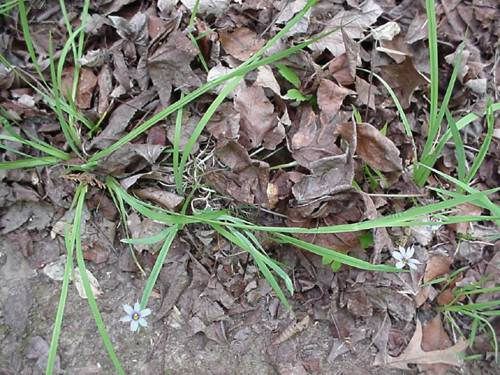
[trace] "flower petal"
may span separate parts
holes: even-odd
[[[415,270],[417,269],[417,265],[413,263],[408,263],[409,268]]]
[[[137,302],[135,303],[133,309],[134,307],[134,312],[138,312],[139,313],[141,309],[140,306],[139,302]]]
[[[403,269],[405,267],[405,263],[401,261],[399,261],[395,264],[396,268],[401,269]]]
[[[421,264],[421,262],[419,260],[415,259],[411,258],[413,259],[409,259],[408,262],[410,264]]]
[[[412,258],[414,254],[415,250],[413,245],[407,249],[406,254],[407,258]]]
[[[148,326],[147,322],[144,318],[140,318],[138,321],[138,322],[141,326],[146,327]]]
[[[130,330],[134,332],[138,331],[139,325],[138,321],[132,320],[130,324]]]
[[[130,315],[126,315],[124,316],[119,320],[122,322],[130,322],[132,319]]]
[[[151,309],[147,308],[145,309],[143,309],[140,313],[141,317],[146,317],[150,315],[151,313]]]
[[[402,261],[403,257],[402,253],[398,252],[400,251],[395,251],[393,252],[392,253],[392,257],[399,261]]]
[[[123,308],[125,312],[129,315],[132,315],[133,313],[133,309],[130,305],[126,304],[123,304]]]

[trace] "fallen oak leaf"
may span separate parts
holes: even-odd
[[[375,365],[384,365],[391,367],[405,370],[409,370],[408,364],[422,364],[426,365],[433,364],[448,364],[454,366],[459,366],[463,363],[460,355],[467,347],[467,342],[462,338],[454,345],[446,349],[427,351],[422,350],[422,338],[423,336],[421,323],[417,318],[416,323],[416,328],[413,336],[408,345],[401,355],[394,357],[387,355],[384,362],[375,361]]]

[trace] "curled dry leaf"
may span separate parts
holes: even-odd
[[[381,362],[376,360],[375,365],[387,365],[385,366],[406,370],[410,370],[409,364],[427,365],[432,364],[446,364],[454,366],[460,366],[462,363],[461,353],[467,348],[467,342],[462,338],[454,345],[449,348],[429,351],[424,351],[422,348],[422,344],[423,334],[421,322],[417,319],[416,322],[416,328],[413,336],[408,345],[401,355],[394,357],[387,355]]]
[[[447,274],[453,261],[451,257],[435,255],[431,257],[427,262],[423,280],[426,283],[440,276]]]
[[[168,210],[177,211],[182,203],[184,198],[173,193],[159,189],[150,187],[149,188],[137,189],[133,191],[139,198],[149,200],[160,205],[162,207]]]
[[[394,172],[402,170],[402,161],[399,155],[399,150],[390,139],[385,136],[375,127],[367,123],[359,123],[357,126],[357,146],[356,153],[366,162],[372,167],[384,172]]]
[[[325,79],[321,79],[317,92],[317,97],[318,105],[321,111],[322,111],[321,115],[325,117],[325,121],[332,119],[337,113],[342,105],[343,101],[347,95],[355,94],[355,92],[344,87],[340,86],[329,80]]]
[[[272,133],[274,129],[278,124],[277,116],[274,111],[274,106],[266,96],[263,87],[255,86],[244,87],[239,90],[236,95],[234,101],[234,106],[240,115],[240,143],[248,149],[251,149],[260,146],[267,135]]]
[[[156,96],[155,90],[149,90],[143,92],[136,97],[118,106],[111,114],[108,124],[100,134],[93,139],[90,146],[91,148],[95,147],[101,149],[106,148],[121,136],[137,112],[140,110]]]
[[[225,50],[232,56],[239,60],[243,61],[248,59],[264,45],[265,40],[258,37],[258,35],[253,31],[245,27],[241,27],[231,32],[223,32],[219,33],[220,42]]]
[[[278,345],[288,340],[299,333],[303,331],[311,324],[311,320],[308,314],[304,318],[297,322],[295,322],[288,326],[277,338],[273,340],[272,345]]]
[[[416,69],[411,58],[410,57],[406,57],[402,64],[397,64],[385,65],[380,67],[382,76],[387,83],[393,88],[401,103],[401,104],[405,109],[409,107],[412,95],[417,87],[426,83],[427,82],[423,76]]]
[[[79,109],[86,109],[90,108],[92,100],[93,92],[97,84],[97,78],[91,69],[85,68],[80,69],[80,74],[78,82],[78,87],[76,97],[76,103]],[[65,69],[63,73],[62,90],[67,94],[65,95],[70,96],[72,91],[74,68],[70,67],[72,68]]]
[[[188,37],[179,31],[175,31],[169,35],[167,41],[163,43],[154,51],[149,55],[147,63],[148,72],[155,87],[158,93],[163,106],[168,106],[170,102],[171,91],[173,86],[180,87],[184,90],[188,90],[197,87],[201,84],[201,80],[192,70],[190,66],[191,61],[197,56],[198,50],[189,39]]]

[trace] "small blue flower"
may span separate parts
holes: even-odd
[[[136,302],[133,307],[127,304],[123,304],[123,308],[127,314],[119,320],[122,322],[130,322],[130,330],[134,332],[139,330],[140,326],[147,327],[147,321],[144,319],[151,314],[151,309],[147,308],[141,309],[140,303]]]
[[[399,251],[392,252],[392,256],[397,261],[395,265],[397,268],[402,269],[407,266],[411,269],[416,270],[419,263],[420,265],[420,261],[412,258],[414,254],[414,247],[412,246],[406,249],[399,245]]]

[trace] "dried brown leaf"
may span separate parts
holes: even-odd
[[[172,87],[182,87],[183,91],[198,87],[201,83],[200,79],[192,70],[190,66],[191,61],[197,56],[198,50],[189,39],[186,35],[177,30],[169,35],[167,41],[163,43],[154,51],[150,55],[147,62],[148,71],[154,86],[158,92],[162,105],[167,107],[170,103],[170,99]]]
[[[422,348],[423,331],[421,322],[417,318],[416,323],[416,328],[413,336],[408,345],[401,355],[397,357],[386,356],[385,361],[386,366],[397,368],[405,370],[409,370],[408,364],[422,364],[426,365],[431,364],[446,364],[454,366],[460,366],[462,363],[461,354],[467,347],[467,343],[464,339],[460,339],[456,344],[448,348],[439,350],[425,351]],[[381,365],[385,363],[376,363],[376,365]]]
[[[394,89],[404,109],[409,107],[412,95],[417,87],[426,83],[427,82],[423,76],[416,69],[411,58],[410,57],[406,57],[402,64],[385,65],[380,67],[382,76],[387,83]]]
[[[225,50],[232,56],[239,60],[246,60],[261,48],[264,44],[265,40],[258,37],[258,35],[253,31],[245,27],[240,27],[230,33],[228,32],[220,32],[219,35],[220,41]]]
[[[156,96],[156,92],[153,90],[149,90],[143,92],[136,97],[118,106],[111,114],[108,124],[100,134],[94,138],[91,144],[91,148],[96,147],[102,149],[108,146],[121,136],[137,112],[140,110]]]
[[[342,105],[343,101],[347,95],[355,94],[355,92],[353,91],[338,85],[331,81],[326,79],[321,79],[317,92],[317,97],[318,105],[321,111],[322,111],[321,115],[325,117],[325,121],[333,118],[337,113]]]
[[[149,200],[155,203],[168,210],[177,211],[182,203],[184,198],[174,193],[159,189],[158,188],[148,187],[149,188],[138,189],[132,190],[139,198]]]
[[[248,86],[240,89],[236,94],[234,101],[234,106],[240,115],[240,143],[248,149],[252,149],[261,145],[267,133],[271,133],[278,123],[277,115],[274,111],[274,106],[266,96],[263,88],[258,86]]]
[[[358,155],[372,167],[384,172],[393,172],[402,170],[402,161],[399,155],[399,151],[392,141],[381,133],[377,128],[367,123],[359,123],[357,126],[357,147],[356,151]]]
[[[453,260],[449,257],[443,256],[432,256],[427,262],[423,280],[426,283],[436,278],[436,277],[444,275],[448,273]]]

